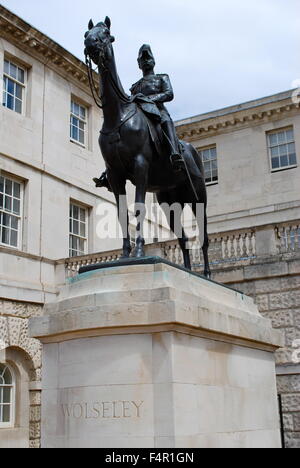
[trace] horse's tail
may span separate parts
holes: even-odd
[[[205,173],[204,166],[201,155],[200,154],[193,145],[189,145],[191,146],[191,151],[194,159],[203,177],[205,177]]]
[[[191,154],[193,159],[203,178],[205,178],[205,172],[203,163],[201,155],[198,152],[193,145],[184,141],[180,141],[180,142],[185,149]]]

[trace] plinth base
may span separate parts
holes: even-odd
[[[45,306],[45,316],[31,320],[31,335],[43,341],[42,446],[46,448],[91,447],[120,448],[144,447],[156,448],[235,447],[240,448],[261,447],[280,448],[280,436],[275,377],[274,351],[282,345],[281,336],[271,328],[270,322],[262,318],[252,300],[242,294],[165,263],[137,264],[126,265],[113,265],[108,268],[84,273],[75,278],[61,292],[57,302]]]

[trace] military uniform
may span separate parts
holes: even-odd
[[[172,122],[172,120],[169,113],[164,105],[165,102],[169,102],[173,100],[174,95],[171,83],[168,74],[157,74],[147,77],[143,77],[136,83],[132,86],[130,91],[132,95],[142,94],[147,97],[151,99],[156,105],[159,110],[162,124],[166,122]]]

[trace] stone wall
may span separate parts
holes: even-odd
[[[296,340],[300,340],[300,254],[293,254],[261,258],[250,260],[245,264],[237,264],[227,267],[223,266],[222,269],[218,267],[214,269],[214,279],[226,283],[235,288],[254,298],[262,315],[272,320],[273,327],[282,331],[285,337],[285,348],[278,350],[276,354],[278,393],[282,395],[282,401],[284,416],[285,441],[287,448],[300,448],[300,363],[294,362],[293,357],[297,344]]]
[[[19,353],[14,360],[16,366],[20,365],[22,359],[24,361],[27,375],[26,378],[26,387],[29,394],[25,395],[25,399],[28,403],[29,407],[29,422],[29,440],[28,445],[32,448],[40,447],[41,404],[41,345],[39,341],[28,337],[28,318],[42,315],[42,306],[38,304],[20,302],[4,300],[0,300],[0,339],[3,349],[0,358],[5,360],[9,360],[11,353],[17,350]],[[16,427],[10,431],[10,438],[14,439],[13,431],[17,432],[19,428],[17,423]],[[16,410],[24,412],[23,407]],[[21,419],[17,417],[18,422]]]

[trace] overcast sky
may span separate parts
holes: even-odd
[[[83,59],[83,36],[90,18],[96,22],[103,21],[106,15],[110,16],[112,23],[112,34],[116,37],[115,50],[119,74],[126,90],[141,76],[136,61],[139,47],[145,42],[151,45],[157,62],[156,73],[169,73],[175,92],[175,100],[168,105],[174,119],[184,118],[290,89],[294,80],[300,79],[300,0],[253,0],[249,2],[238,0],[93,0],[1,0],[1,4],[20,16],[78,57]]]

